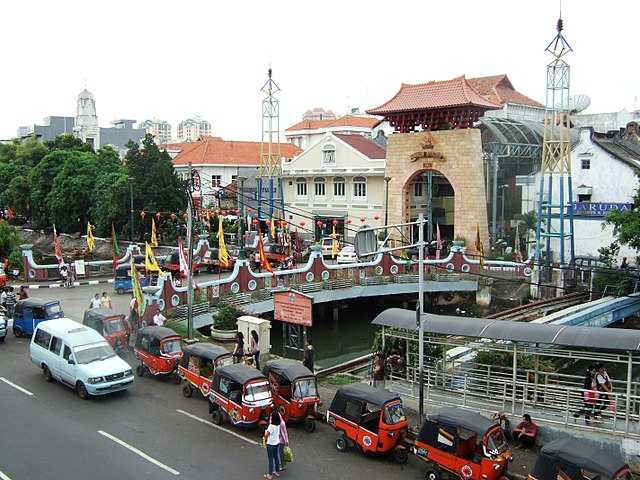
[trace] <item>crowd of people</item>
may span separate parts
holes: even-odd
[[[584,378],[582,397],[582,408],[573,414],[574,418],[578,418],[584,416],[585,422],[596,421],[601,421],[602,413],[613,406],[612,397],[613,388],[611,379],[603,363],[598,363],[587,367]]]

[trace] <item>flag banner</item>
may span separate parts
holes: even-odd
[[[117,267],[118,261],[120,257],[120,252],[118,246],[117,239],[115,231],[115,227],[113,223],[112,224],[112,264],[114,271]]]
[[[333,225],[331,238],[332,236],[332,259],[336,259],[335,258],[338,252],[339,245],[336,232],[336,227],[337,226]]]
[[[271,219],[271,226],[270,224],[271,232],[271,236],[274,241],[276,241],[276,223],[273,217]]]
[[[87,223],[87,248],[89,252],[93,252],[95,248],[95,240],[93,234],[93,229],[92,225],[88,222]]]
[[[218,217],[218,231],[216,236],[218,241],[218,258],[220,266],[227,268],[229,267],[229,255],[226,246],[224,237],[223,222],[222,217]]]
[[[267,257],[265,252],[263,240],[260,231],[258,231],[258,250],[260,261],[261,268],[271,273],[273,273],[272,267]]]
[[[146,270],[151,271],[155,271],[160,272],[161,270],[158,264],[152,249],[149,243],[145,242],[145,266]]]
[[[152,217],[151,224],[151,238],[150,243],[152,247],[158,247],[158,243],[156,231],[156,227],[154,219]]]
[[[135,262],[132,256],[130,266],[130,274],[132,282],[132,292],[137,304],[136,310],[140,318],[142,318],[146,307],[145,303],[145,299],[142,290],[139,277],[139,273],[136,267]]]
[[[188,261],[185,252],[183,242],[181,237],[178,237],[178,252],[179,262],[180,274],[181,278],[186,278],[188,275]]]
[[[476,227],[476,237],[475,248],[479,255],[480,266],[484,266],[484,249],[480,236],[479,224],[477,224]]]
[[[56,228],[54,223],[53,228],[54,252],[54,253],[59,265],[62,265],[64,262],[61,246],[58,236]]]

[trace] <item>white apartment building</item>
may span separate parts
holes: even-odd
[[[156,119],[149,119],[142,122],[138,127],[145,129],[145,132],[154,136],[156,144],[168,144],[171,140],[171,132],[172,128],[170,123],[164,120]]]
[[[182,121],[178,124],[177,133],[177,142],[184,143],[193,142],[202,137],[211,135],[211,124],[207,121],[197,116]]]
[[[335,118],[325,118],[316,120],[312,119],[304,119],[286,129],[284,134],[286,141],[306,150],[321,140],[329,133],[335,133],[351,135],[361,135],[368,138],[372,138],[374,130],[381,122],[380,118],[368,115],[353,114]],[[311,117],[313,112],[304,112],[307,118]]]

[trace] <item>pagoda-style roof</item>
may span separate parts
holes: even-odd
[[[469,128],[488,110],[501,108],[500,104],[489,100],[480,94],[463,75],[450,80],[429,82],[420,84],[402,84],[399,90],[393,98],[378,107],[368,110],[368,114],[381,115],[399,132],[409,132],[414,131],[419,127],[423,130],[436,130],[454,128]]]
[[[385,103],[375,108],[367,110],[367,113],[375,115],[422,110],[442,109],[469,106],[479,107],[486,110],[500,108],[499,104],[489,101],[474,89],[464,75],[450,80],[438,81],[432,81],[420,84],[402,84],[395,96]]]

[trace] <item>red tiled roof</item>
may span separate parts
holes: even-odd
[[[286,129],[286,131],[307,130],[312,130],[325,128],[342,127],[357,127],[372,128],[379,124],[380,120],[375,118],[369,117],[350,115],[346,115],[336,119],[316,120],[303,120]]]
[[[395,112],[434,109],[470,105],[482,107],[488,109],[498,109],[499,105],[484,98],[471,86],[463,75],[450,80],[436,81],[420,84],[403,84],[394,97],[385,103],[375,108],[366,111],[368,113],[378,115]]]
[[[226,141],[219,137],[206,136],[193,143],[160,145],[160,148],[168,150],[179,150],[180,152],[172,161],[174,165],[186,165],[190,162],[195,165],[207,164],[216,165],[253,165],[258,166],[260,162],[260,142],[240,141]],[[287,158],[292,158],[302,152],[300,148],[290,143],[280,143],[281,156]]]
[[[536,107],[543,108],[544,106],[538,102],[516,91],[506,74],[466,79],[476,91],[493,103],[497,103],[503,105],[507,103],[511,103]]]
[[[334,136],[346,143],[364,155],[371,159],[386,159],[386,150],[372,140],[361,135],[353,134],[334,134]]]

